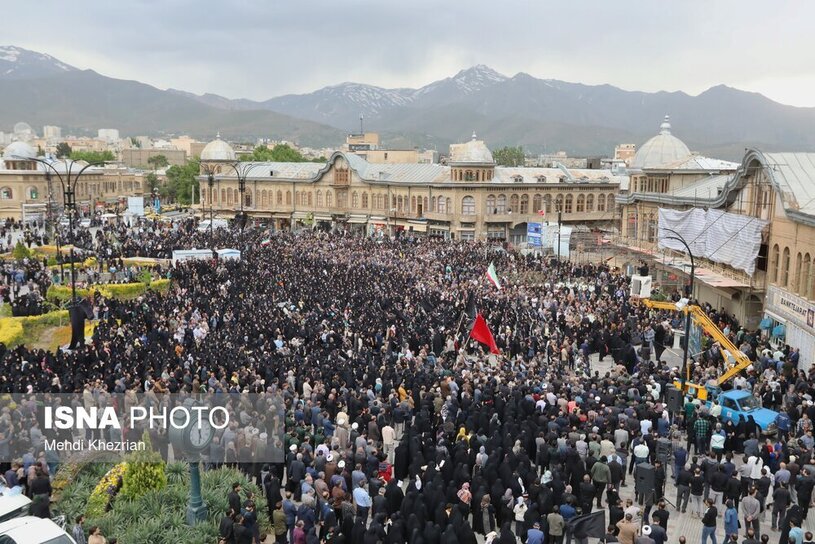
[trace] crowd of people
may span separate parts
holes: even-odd
[[[287,412],[282,462],[240,464],[262,487],[269,512],[255,512],[255,499],[235,487],[221,526],[223,543],[259,543],[263,522],[275,542],[456,544],[482,541],[498,543],[560,544],[568,533],[581,540],[589,535],[624,544],[661,544],[682,539],[667,532],[670,511],[686,511],[689,501],[704,525],[703,540],[722,534],[729,543],[745,533],[749,544],[768,538],[761,511],[769,507],[780,544],[800,543],[815,480],[809,468],[812,450],[813,382],[787,347],[773,348],[724,312],[705,306],[707,313],[755,364],[730,385],[753,392],[760,401],[779,410],[778,439],[766,439],[754,421],[721,422],[721,407],[689,400],[681,410],[669,410],[665,393],[681,372],[662,358],[681,316],[647,308],[629,296],[628,277],[603,263],[553,263],[481,242],[362,238],[323,233],[298,234],[218,230],[215,245],[242,249],[240,261],[187,261],[171,269],[172,288],[165,294],[151,291],[130,302],[95,296],[92,302],[99,321],[88,344],[72,351],[49,352],[25,347],[0,348],[0,392],[100,390],[254,392],[270,388],[283,396]],[[159,225],[99,229],[90,248],[102,260],[136,256],[166,257],[172,249],[209,246],[209,236],[184,223],[171,229]],[[704,350],[692,363],[690,380],[701,385],[718,376],[726,363],[714,342],[706,341]],[[229,452],[247,448],[239,433],[219,434],[207,453],[207,467],[229,462]],[[483,315],[501,352],[498,356],[467,336],[475,312]],[[620,498],[621,488],[635,483],[645,466],[653,466],[653,489],[638,489],[634,500]],[[14,417],[0,418],[0,433],[24,436],[27,431]],[[603,533],[575,522],[604,509]],[[503,284],[500,290],[484,277],[488,263],[494,263]],[[590,360],[612,360],[610,372],[598,372]],[[665,492],[670,477],[678,492],[675,506]]]

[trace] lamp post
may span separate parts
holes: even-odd
[[[673,235],[661,238],[665,240],[675,240],[679,242],[684,246],[691,261],[690,282],[688,298],[688,304],[690,304],[691,297],[693,296],[693,292],[695,273],[695,263],[694,256],[688,244],[685,240],[679,233],[672,229],[662,227],[660,229]],[[691,316],[689,310],[686,314],[683,360],[680,382],[683,392],[687,373],[687,363],[689,355],[690,328]]]
[[[251,171],[258,165],[248,162],[239,162],[230,163],[227,165],[234,170],[238,180],[238,189],[240,197],[240,220],[241,230],[242,232],[245,226],[244,213],[244,208],[246,185],[246,181]]]
[[[47,184],[48,194],[48,202],[47,217],[50,233],[54,238],[55,243],[57,250],[57,260],[59,265],[60,275],[60,285],[64,280],[64,266],[61,252],[59,228],[54,223],[54,215],[53,186],[51,173],[47,170],[45,174]]]
[[[70,253],[71,277],[71,302],[69,307],[72,308],[76,303],[76,278],[74,260],[74,225],[76,213],[76,186],[80,177],[88,168],[101,165],[103,163],[88,163],[83,166],[76,172],[73,171],[77,162],[64,160],[60,162],[65,166],[65,171],[62,173],[55,167],[53,163],[43,159],[26,157],[14,157],[18,160],[31,160],[41,164],[46,168],[46,176],[49,176],[49,169],[59,180],[62,187],[64,208],[68,212],[69,224],[69,234],[71,245]]]

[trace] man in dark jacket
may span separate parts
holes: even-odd
[[[233,515],[239,513],[241,510],[241,499],[240,495],[241,487],[240,483],[235,482],[232,486],[232,491],[228,495],[228,504],[233,513]]]

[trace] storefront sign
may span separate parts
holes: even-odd
[[[767,292],[767,309],[772,312],[777,313],[786,318],[798,323],[803,326],[804,324],[811,329],[815,328],[815,306],[805,299],[782,290],[776,287],[770,286]]]

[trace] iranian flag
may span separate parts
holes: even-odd
[[[270,245],[271,244],[271,240],[269,239],[265,239],[259,244],[263,247],[266,247]]]
[[[481,343],[486,345],[490,348],[490,352],[494,354],[499,354],[500,352],[493,336],[485,320],[482,315],[478,313],[474,322],[469,337]]]
[[[502,288],[493,263],[490,263],[486,274],[488,279],[496,286],[498,290],[501,290]]]

